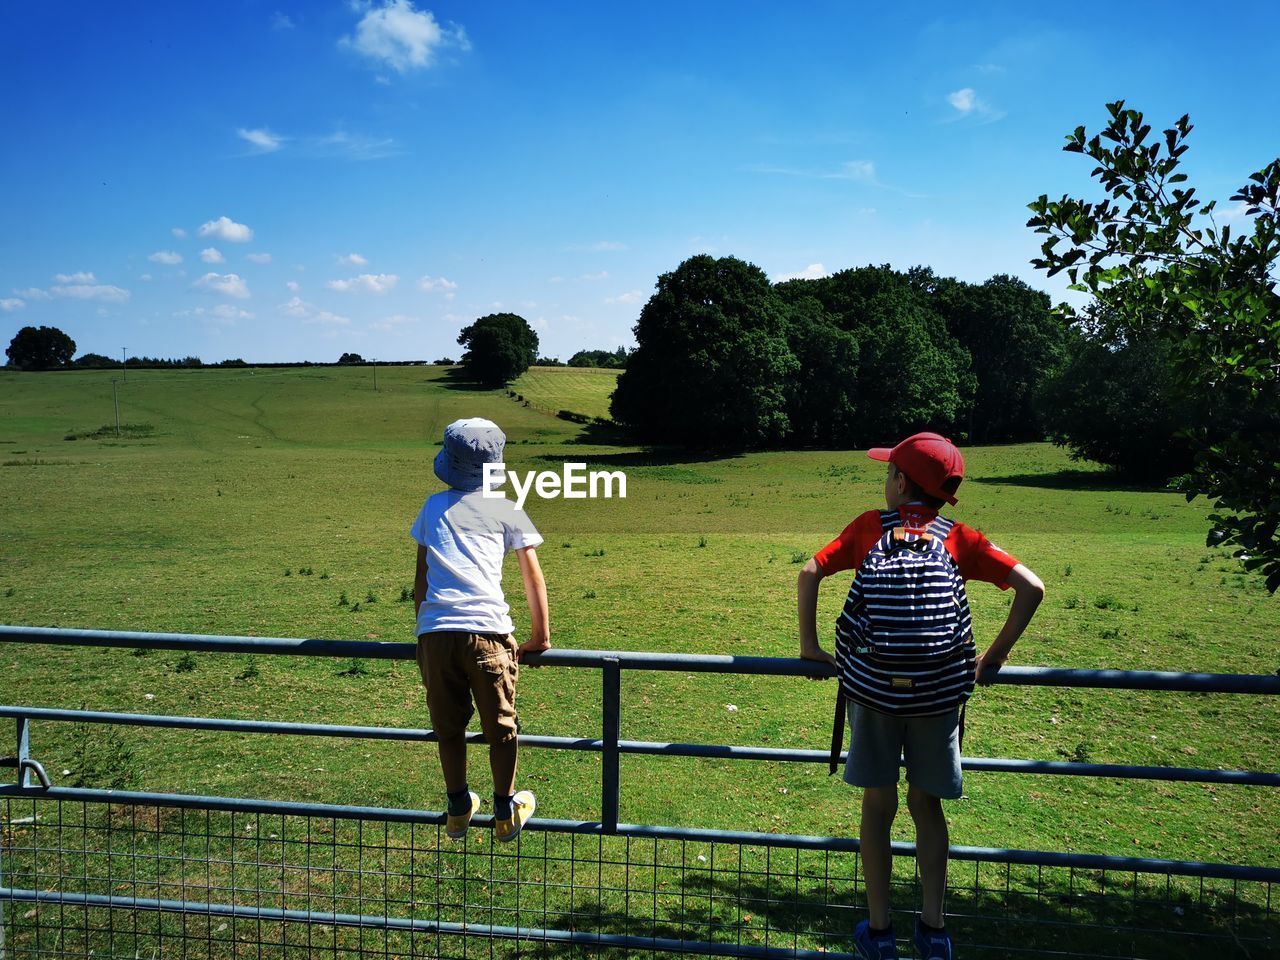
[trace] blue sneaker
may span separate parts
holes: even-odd
[[[869,920],[863,920],[856,925],[854,933],[854,943],[857,956],[863,960],[897,960],[898,954],[895,938],[891,927],[889,932],[873,936],[871,932]]]
[[[917,920],[914,936],[914,943],[921,960],[953,960],[951,937],[945,929],[939,932],[929,932],[924,929],[921,922]]]

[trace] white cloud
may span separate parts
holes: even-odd
[[[271,25],[273,29],[280,30],[294,30],[295,24],[291,17],[279,11],[275,11],[272,16]]]
[[[187,231],[180,227],[171,228],[171,234],[177,238],[185,238],[187,235]]]
[[[338,130],[328,135],[309,138],[305,144],[306,151],[314,156],[325,157],[338,157],[354,160],[375,160],[398,155],[401,151],[395,147],[394,138],[381,138]]]
[[[632,290],[614,297],[606,297],[603,302],[611,304],[619,304],[632,305],[640,303],[644,301],[645,297],[644,292],[637,290]]]
[[[94,283],[96,279],[94,274],[90,272],[78,272],[69,274],[63,273],[55,274],[53,279],[60,284],[90,284]]]
[[[51,295],[44,289],[33,287],[22,289],[13,289],[15,295],[28,301],[46,301],[51,299]]]
[[[256,264],[269,264],[272,260],[272,255],[269,253],[256,252],[247,254],[245,258]]]
[[[275,152],[282,147],[284,138],[271,132],[268,128],[238,128],[237,136],[249,143],[259,152],[264,153]]]
[[[253,230],[246,225],[238,223],[225,216],[221,216],[216,220],[208,221],[199,228],[198,233],[201,237],[212,237],[234,243],[240,243],[249,242],[253,237]]]
[[[382,274],[375,275],[369,274],[362,274],[356,277],[344,280],[329,280],[326,285],[332,290],[351,293],[366,292],[377,294],[385,294],[394,288],[399,279],[398,275]]]
[[[312,305],[295,296],[290,299],[287,303],[279,305],[278,310],[282,315],[302,320],[308,323],[333,326],[346,325],[350,324],[350,319],[346,317],[322,310],[318,310]]]
[[[291,280],[286,282],[286,288],[290,291],[296,293],[300,289],[300,285],[295,281]]]
[[[209,320],[222,325],[233,325],[240,320],[254,319],[255,314],[229,304],[220,304],[211,308],[199,307],[174,313],[173,317],[179,319],[193,318]]]
[[[200,255],[203,262],[210,264],[215,264],[224,262],[224,257],[220,251],[213,247],[209,247],[201,251]]]
[[[583,275],[578,278],[581,281],[598,281],[606,279],[610,276],[608,272],[603,270],[596,273],[587,274]]]
[[[1229,222],[1244,219],[1248,214],[1249,204],[1243,201],[1239,201],[1238,203],[1231,207],[1223,209],[1216,209],[1212,212],[1212,216],[1217,220],[1225,221]]]
[[[381,321],[369,324],[369,329],[373,331],[388,333],[393,331],[399,327],[409,325],[415,325],[420,322],[419,318],[403,314],[395,314],[385,318]]]
[[[571,244],[564,249],[569,252],[610,252],[627,250],[628,246],[624,243],[613,241],[602,240],[594,243],[584,244]]]
[[[791,280],[800,279],[819,279],[829,276],[828,272],[822,263],[809,264],[804,270],[798,272],[776,276],[774,282],[779,283]]]
[[[876,173],[874,163],[866,160],[846,161],[838,172],[824,174],[825,179],[841,179],[872,183],[876,183]]]
[[[337,262],[342,265],[353,266],[364,266],[368,264],[367,258],[356,252],[337,256]]]
[[[128,301],[130,297],[130,292],[117,286],[89,283],[72,283],[52,286],[48,291],[53,297],[86,300],[108,303],[123,303]],[[87,276],[92,280],[92,275],[72,275],[75,276]]]
[[[403,73],[432,66],[439,51],[453,47],[463,50],[471,49],[464,29],[455,25],[441,26],[430,11],[416,9],[411,0],[388,0],[381,4],[368,6],[353,35],[344,37],[341,42],[382,66]]]
[[[973,88],[966,87],[949,93],[946,97],[947,101],[957,112],[950,118],[954,120],[960,119],[973,118],[983,123],[990,123],[1002,119],[1005,115],[1004,111],[998,111],[977,94]]]
[[[22,308],[26,305],[24,300],[19,298],[4,298],[0,300],[0,310],[7,312],[12,312]]]
[[[139,276],[139,280],[146,282],[150,282],[153,280],[153,276],[149,273],[145,273]]]
[[[433,278],[427,274],[420,278],[418,284],[419,288],[426,292],[443,292],[450,296],[457,290],[458,284],[443,277]]]
[[[182,262],[182,257],[179,253],[171,251],[157,251],[148,256],[148,260],[165,265],[176,265]]]
[[[224,275],[209,272],[195,281],[193,286],[197,289],[238,299],[247,299],[250,295],[247,285],[241,277],[233,273]]]

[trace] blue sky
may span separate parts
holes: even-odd
[[[1275,67],[1249,37],[1274,38],[1279,17],[1272,4],[1042,5],[690,3],[578,4],[227,0],[223,2],[8,4],[0,11],[1,208],[5,225],[0,270],[0,340],[26,325],[55,324],[75,338],[80,352],[261,361],[334,360],[345,350],[387,360],[458,356],[457,331],[480,315],[505,309],[524,315],[541,335],[544,356],[632,343],[631,329],[658,276],[691,254],[739,255],[777,279],[873,263],[922,264],[969,281],[1009,272],[1059,297],[1063,287],[1030,269],[1037,238],[1025,227],[1026,203],[1041,193],[1091,193],[1088,162],[1059,150],[1074,125],[1101,126],[1106,101],[1124,97],[1160,129],[1187,111],[1196,125],[1186,167],[1204,199],[1225,198],[1252,172],[1280,153],[1280,130],[1270,107]]]

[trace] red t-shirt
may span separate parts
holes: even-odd
[[[1018,564],[1016,558],[990,542],[981,532],[956,521],[943,544],[955,561],[963,579],[989,582],[1008,590],[1007,574]],[[880,511],[870,510],[860,515],[814,557],[824,576],[858,568],[870,550],[883,535]],[[913,503],[901,506],[898,511],[904,526],[910,529],[922,529],[937,516],[937,512],[920,504]]]

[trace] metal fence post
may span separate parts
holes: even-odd
[[[619,803],[619,750],[620,728],[620,664],[618,658],[605,658],[602,667],[602,701],[603,727],[602,731],[601,818],[603,831],[609,835],[617,832]]]
[[[21,716],[16,719],[17,764],[18,782],[21,787],[30,787],[29,773],[24,763],[30,758],[29,727],[29,721],[27,717]]]

